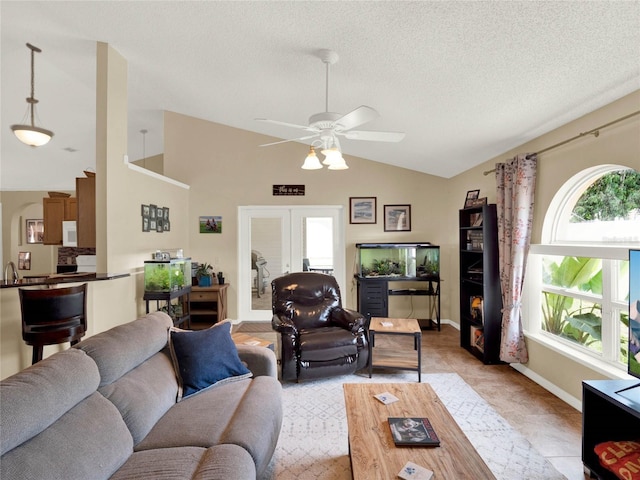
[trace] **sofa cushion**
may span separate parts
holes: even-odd
[[[169,344],[179,385],[178,401],[212,386],[239,380],[250,377],[252,374],[240,360],[237,349],[231,337],[231,322],[225,321],[204,330],[195,331],[183,330],[173,327],[169,331]]]
[[[258,475],[266,468],[274,452],[282,421],[282,412],[281,385],[275,377],[262,376],[218,386],[187,398],[173,406],[158,422],[144,440],[135,447],[136,451],[184,446],[210,447],[219,444],[237,444],[249,452],[255,463]]]
[[[1,444],[1,453],[4,454],[44,430],[55,422],[64,414],[84,399],[96,391],[100,379],[97,366],[94,361],[81,351],[70,349],[51,356],[0,382],[0,415],[2,427]]]
[[[233,445],[220,445],[206,449],[199,447],[184,447],[149,450],[134,453],[126,463],[110,480],[127,480],[135,478],[151,478],[155,480],[173,480],[177,479],[186,480],[256,480],[255,466],[251,457],[243,448]]]
[[[175,404],[178,386],[173,366],[167,349],[159,352],[111,384],[100,387],[99,391],[116,406],[130,431],[135,445],[145,437],[159,419]]]
[[[15,480],[50,479],[79,480],[106,480],[122,465],[127,461],[133,450],[132,438],[117,409],[97,391],[73,407],[45,430],[24,443],[3,455],[0,464],[0,478]],[[40,396],[47,401],[48,395],[42,390]],[[4,433],[4,416],[3,418],[3,437]]]
[[[75,347],[84,351],[95,360],[100,372],[101,386],[112,383],[165,347],[167,342],[167,329],[173,325],[171,318],[163,312],[154,312],[131,322],[117,326],[109,330],[93,336],[79,343]]]

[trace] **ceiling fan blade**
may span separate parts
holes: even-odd
[[[346,131],[373,120],[380,116],[376,110],[370,107],[363,105],[346,114],[333,123],[342,131]]]
[[[407,135],[403,132],[392,132],[370,131],[355,131],[351,130],[340,134],[344,136],[348,139],[358,140],[389,142],[399,142]]]
[[[278,125],[293,128],[306,130],[313,131],[309,126],[298,125],[280,121],[267,119],[263,118],[255,118],[256,121],[259,121]]]
[[[306,140],[317,137],[317,134],[313,134],[315,135],[310,135],[293,139],[282,140],[280,141],[265,144],[259,145],[261,147],[274,145],[284,143],[298,141]]]

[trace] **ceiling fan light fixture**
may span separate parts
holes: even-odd
[[[323,168],[316,154],[313,146],[310,146],[310,150],[301,168],[307,170],[315,170]]]
[[[17,124],[10,127],[20,141],[30,146],[35,147],[41,146],[47,144],[54,135],[52,131],[35,126],[34,114],[35,106],[39,101],[34,96],[35,86],[34,57],[36,52],[40,53],[41,49],[32,45],[27,42],[27,46],[31,51],[31,95],[27,99],[30,122],[30,125]]]
[[[345,170],[349,168],[344,159],[341,155],[337,160],[328,167],[329,170]]]

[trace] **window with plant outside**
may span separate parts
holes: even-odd
[[[627,353],[629,286],[628,249],[640,246],[640,173],[634,170],[612,166],[603,166],[585,171],[571,179],[559,192],[547,213],[543,235],[547,242],[532,249],[537,277],[541,284],[540,295],[541,323],[537,330],[563,343],[618,367],[626,369]]]

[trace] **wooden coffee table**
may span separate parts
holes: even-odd
[[[421,344],[422,334],[420,326],[417,319],[372,317],[369,328],[369,376],[371,379],[373,367],[378,367],[417,371],[418,373],[418,382],[421,382]],[[410,336],[414,338],[414,350],[417,354],[413,354],[395,349],[388,349],[376,348],[375,341],[376,337],[382,335],[391,335]]]
[[[411,461],[433,471],[435,479],[457,479],[482,480],[496,479],[492,473],[436,395],[430,385],[419,383],[370,383],[368,384],[344,384],[345,403],[348,425],[349,448],[353,479],[357,480],[394,479],[407,462]],[[388,425],[388,417],[425,417],[429,419],[441,442],[440,447],[396,447]],[[386,405],[375,399],[372,395],[388,392],[398,397],[399,401]]]

